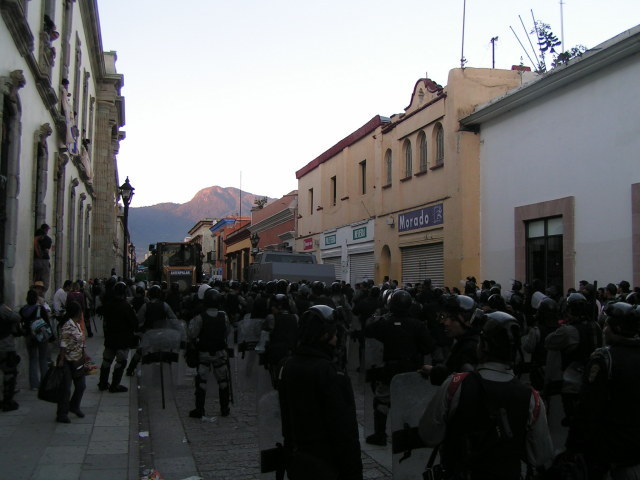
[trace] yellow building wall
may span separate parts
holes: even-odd
[[[315,242],[312,250],[304,250],[304,239],[310,237],[317,241],[323,231],[369,218],[375,218],[375,253],[376,259],[375,282],[380,283],[385,275],[398,280],[402,279],[401,247],[442,242],[444,247],[444,281],[447,286],[459,286],[465,277],[471,275],[481,278],[480,263],[480,192],[479,135],[460,130],[459,119],[471,113],[476,107],[520,85],[522,81],[519,73],[515,71],[467,68],[450,70],[447,86],[435,91],[433,82],[421,78],[415,85],[410,104],[403,114],[392,116],[390,124],[384,125],[299,178],[299,207],[297,251],[319,251]],[[444,225],[399,234],[398,229],[398,214],[440,203],[444,206]],[[444,165],[435,169],[435,129],[439,122],[444,130]],[[419,172],[420,153],[418,139],[420,132],[425,132],[428,148],[427,172]],[[404,142],[411,141],[413,166],[411,177],[405,175]],[[367,193],[361,194],[360,163],[365,159],[367,163]],[[385,158],[388,148],[392,153],[392,182],[388,185]],[[337,177],[336,205],[332,205],[330,178]],[[314,212],[310,212],[308,192],[312,187],[314,191]]]

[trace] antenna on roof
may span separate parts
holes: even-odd
[[[240,180],[239,199],[239,217],[243,216],[242,215],[242,173],[240,170]]]
[[[495,69],[495,43],[498,39],[498,36],[496,36],[491,38],[490,42],[492,45],[492,68]]]
[[[564,31],[563,13],[563,9],[564,1],[560,0],[560,7],[561,35],[561,50],[563,51],[565,50]]]
[[[464,43],[465,31],[466,9],[466,0],[463,0],[463,11],[462,32],[462,40],[461,57],[460,61],[461,65],[460,69],[464,69],[465,63],[467,63],[467,61],[464,56]]]

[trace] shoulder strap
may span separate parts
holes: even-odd
[[[447,401],[450,402],[453,398],[460,385],[470,372],[463,372],[459,373],[454,373],[451,381],[448,386],[447,391]]]
[[[535,403],[532,415],[531,423],[534,424],[536,423],[539,417],[541,408],[541,400],[540,395],[535,388],[531,387],[531,392],[534,398]]]

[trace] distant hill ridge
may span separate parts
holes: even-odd
[[[181,241],[188,235],[188,231],[200,220],[207,218],[220,218],[232,215],[250,216],[250,212],[255,200],[264,196],[242,191],[234,187],[228,187],[212,186],[198,191],[190,201],[183,204],[166,202],[144,207],[131,207],[129,211],[129,228],[132,242],[136,247],[136,253],[139,261],[147,251],[149,244],[153,244],[158,242]],[[240,195],[243,199],[240,205]]]

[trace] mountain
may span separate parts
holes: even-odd
[[[188,236],[188,231],[200,220],[207,219],[216,219],[231,215],[249,216],[255,200],[264,196],[242,191],[233,187],[212,186],[201,190],[188,202],[183,204],[171,203],[162,203],[145,207],[130,207],[128,224],[132,242],[136,247],[137,258],[141,261],[150,244],[161,242],[182,241]],[[242,197],[242,203],[240,208],[240,193]]]

